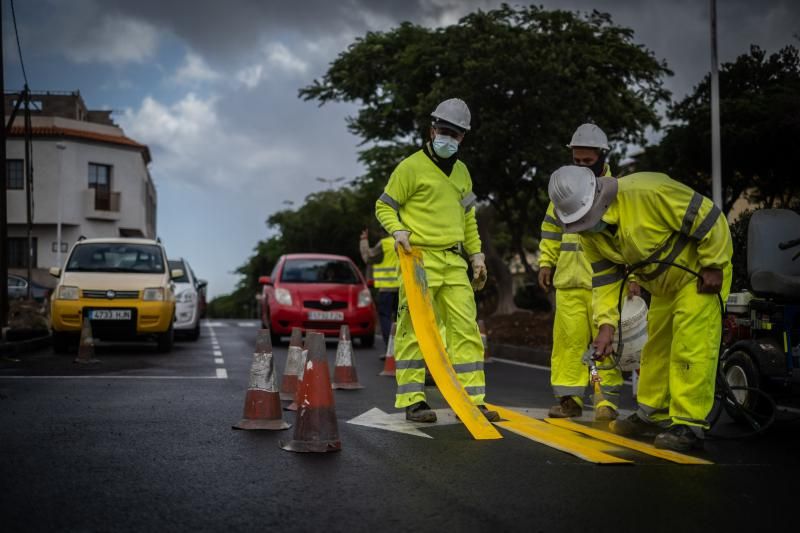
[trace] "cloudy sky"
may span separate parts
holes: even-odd
[[[501,2],[445,0],[293,0],[16,0],[16,9],[26,68],[32,90],[80,90],[90,108],[114,109],[114,118],[132,138],[149,145],[153,154],[151,169],[159,193],[158,230],[171,255],[187,257],[200,277],[208,278],[212,296],[231,291],[238,278],[231,272],[247,258],[256,242],[269,234],[264,221],[271,212],[300,203],[308,193],[330,186],[316,178],[355,177],[363,171],[357,161],[358,140],[347,132],[344,118],[356,110],[349,104],[319,106],[296,98],[298,89],[324,74],[328,64],[358,36],[370,30],[386,30],[405,20],[429,26],[449,25],[471,10],[497,7]],[[676,75],[666,82],[676,98],[684,94],[709,70],[708,2],[703,0],[544,0],[537,3],[549,8],[608,11],[616,23],[635,29],[636,40],[667,61]],[[719,59],[725,62],[747,51],[752,42],[772,52],[787,44],[800,45],[800,4],[795,0],[718,0]],[[8,0],[3,0],[6,90],[21,89],[22,81],[13,38]]]

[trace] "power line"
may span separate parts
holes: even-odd
[[[14,0],[10,0],[13,24],[15,33],[19,56],[24,82],[26,87],[28,86],[28,81],[25,68],[20,41],[15,12]]]

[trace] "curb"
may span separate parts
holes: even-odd
[[[536,347],[498,343],[494,343],[489,340],[489,353],[491,357],[495,357],[546,366],[550,366],[551,352],[551,347]]]

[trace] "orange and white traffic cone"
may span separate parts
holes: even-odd
[[[494,362],[490,355],[489,349],[487,332],[485,324],[483,320],[479,320],[478,323],[479,330],[484,349],[484,363],[490,363]]]
[[[253,430],[280,430],[287,429],[292,426],[283,420],[279,394],[276,385],[274,370],[274,362],[269,330],[261,329],[257,334],[256,347],[251,368],[249,384],[245,399],[243,420],[234,425],[232,429]]]
[[[288,442],[281,442],[280,447],[285,450],[296,452],[312,452],[321,453],[341,450],[341,442],[339,438],[333,393],[331,386],[329,370],[325,349],[324,334],[312,332],[307,335],[307,343],[309,350],[309,357],[305,364],[303,379],[300,388],[301,396],[296,417],[293,439]]]
[[[384,376],[396,376],[396,366],[394,352],[396,329],[396,322],[392,324],[391,331],[387,345],[387,349],[384,361],[384,368],[379,375]]]
[[[299,369],[297,377],[297,385],[293,401],[287,406],[283,408],[288,411],[297,411],[301,398],[301,392],[303,376],[306,362],[308,358],[308,350],[304,348],[301,352],[301,356],[299,362]]]
[[[293,400],[297,390],[298,384],[298,376],[302,369],[303,364],[302,331],[299,327],[294,327],[292,329],[285,370],[283,374],[280,392],[280,400],[289,401]]]
[[[92,331],[91,323],[88,317],[84,316],[82,320],[81,332],[77,357],[74,359],[74,363],[81,364],[98,364],[100,361],[94,358],[95,352],[95,342]]]
[[[359,383],[355,363],[352,343],[348,325],[342,325],[340,329],[339,341],[337,347],[333,383],[332,387],[335,389],[343,389],[352,390],[365,388]]]

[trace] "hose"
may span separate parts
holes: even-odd
[[[716,409],[712,406],[713,417],[710,417],[709,425],[714,426],[725,404],[735,410],[747,423],[751,429],[747,432],[731,436],[716,435],[707,433],[706,436],[718,440],[737,440],[756,436],[762,434],[775,422],[777,409],[774,399],[762,390],[752,387],[730,386],[723,372],[723,368],[727,352],[723,352],[717,367],[715,399],[719,397],[720,403]],[[669,261],[655,260],[650,260],[637,263],[628,268],[621,284],[618,299],[618,306],[619,320],[617,330],[617,349],[619,354],[613,351],[611,355],[612,365],[598,366],[598,369],[606,370],[619,367],[620,356],[623,350],[622,335],[622,316],[623,294],[629,278],[635,272],[640,269],[653,264],[659,264],[678,268],[685,271],[702,281],[702,276],[688,267]],[[760,414],[738,402],[733,391],[744,391],[757,396],[765,401],[768,407],[768,415]],[[719,305],[721,322],[724,322],[724,303],[719,292],[717,298]],[[722,349],[722,336],[719,343]],[[765,418],[762,423],[758,418]]]

